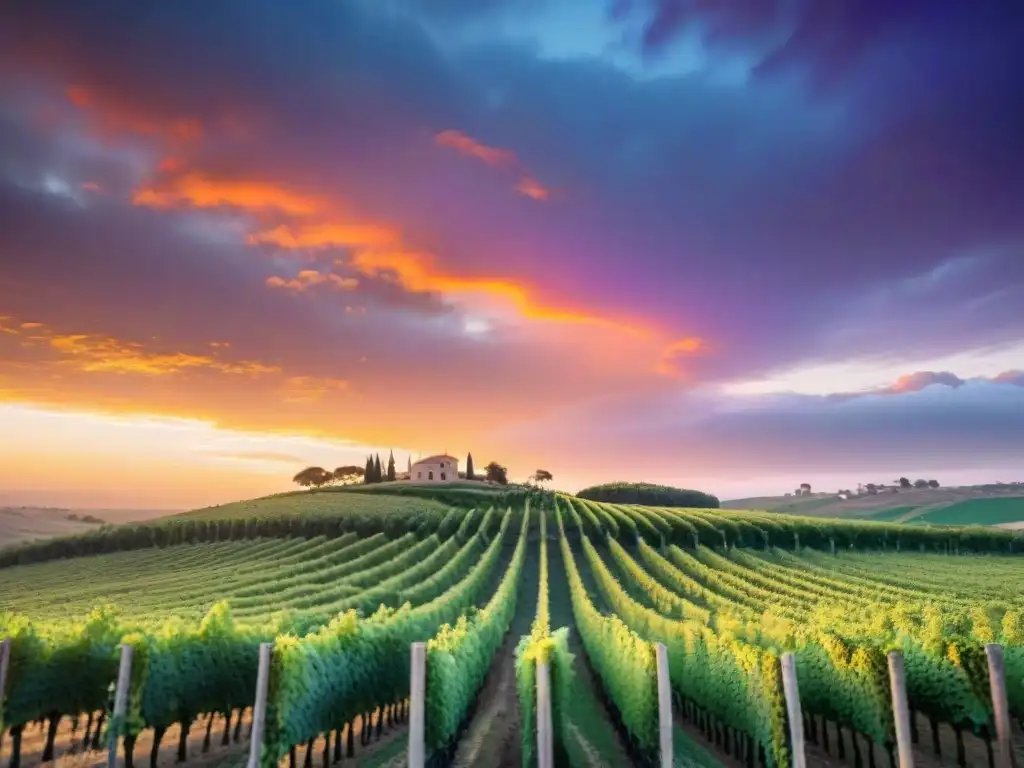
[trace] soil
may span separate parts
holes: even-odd
[[[188,757],[184,765],[193,766],[211,766],[238,762],[243,765],[249,750],[248,730],[251,718],[248,713],[244,716],[239,742],[222,746],[225,718],[215,715],[211,732],[211,747],[203,753],[206,719],[197,720],[191,727],[188,743]],[[80,745],[84,730],[84,721],[72,739],[70,718],[65,718],[60,725],[55,743],[56,760],[52,763],[61,768],[101,768],[107,764],[106,746],[99,750],[83,750]],[[379,740],[375,736],[369,744],[361,746],[358,739],[362,728],[361,718],[357,718],[354,725],[355,758],[344,758],[346,765],[355,765],[367,760],[393,740],[407,733],[406,725],[385,726]],[[29,726],[22,737],[21,764],[23,768],[35,768],[41,765],[47,730]],[[168,729],[161,743],[157,764],[159,768],[181,765],[177,760],[177,751],[180,728],[176,725]],[[139,736],[133,752],[135,765],[139,768],[148,768],[154,733],[149,728]],[[314,741],[313,765],[320,768],[324,739]],[[10,760],[10,736],[5,736],[0,754],[0,762],[5,764]],[[300,767],[305,756],[305,746],[297,747],[297,759]],[[123,747],[118,755],[118,764],[123,765]],[[281,762],[281,766],[289,766],[287,755]]]
[[[954,768],[958,765],[955,732],[950,726],[941,726],[939,730],[941,756],[932,750],[931,731],[927,718],[917,714],[915,718],[919,738],[913,747],[914,765],[919,768]],[[817,743],[812,742],[810,733],[805,729],[805,753],[808,765],[823,768],[843,768],[857,765],[853,744],[854,735],[849,729],[843,727],[844,757],[840,758],[839,754],[837,725],[830,722],[828,726],[828,749],[820,729],[817,734]],[[727,768],[745,768],[745,762],[726,754],[704,735],[702,731],[676,713],[676,724]],[[966,732],[963,737],[965,761],[968,768],[983,768],[989,765],[987,749],[984,741]],[[888,753],[884,747],[871,743],[861,734],[857,739],[864,767],[871,765],[870,756],[873,750],[874,764],[879,768],[887,768],[890,764]],[[1015,726],[1015,744],[1017,764],[1024,765],[1024,731]]]
[[[550,535],[548,543],[550,603],[550,617],[552,629],[569,626],[569,648],[574,657],[573,667],[575,688],[574,699],[577,704],[568,715],[570,723],[569,730],[592,768],[619,768],[633,764],[614,719],[605,706],[598,679],[587,661],[573,615],[567,573],[557,537]],[[599,608],[603,606],[593,585],[587,583],[588,569],[581,567],[580,571],[590,597]],[[573,553],[579,568],[583,552]]]
[[[459,742],[453,764],[457,768],[467,768],[484,765],[500,768],[517,768],[521,765],[520,716],[516,689],[515,650],[521,636],[529,634],[536,611],[539,580],[539,542],[532,538],[528,542],[527,555],[515,611],[503,644],[497,651],[483,686],[477,698],[473,715]]]

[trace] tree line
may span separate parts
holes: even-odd
[[[386,464],[382,462],[379,454],[368,456],[364,466],[348,465],[340,466],[331,471],[319,466],[310,466],[297,473],[293,478],[293,482],[302,487],[313,490],[332,485],[372,484],[386,482],[393,482],[399,479],[395,465],[395,459],[392,450]],[[484,468],[484,476],[479,476],[475,470],[472,454],[468,453],[465,470],[458,473],[459,478],[471,481],[483,481],[500,485],[508,485],[508,469],[496,461],[489,462]],[[541,484],[554,478],[547,470],[539,469],[528,479],[534,483]],[[411,477],[412,464],[410,455],[407,466],[406,477]]]
[[[934,479],[918,479],[912,482],[906,477],[902,477],[893,481],[893,485],[869,483],[865,484],[859,484],[856,492],[849,489],[838,489],[837,494],[843,496],[852,496],[875,495],[885,492],[897,492],[902,489],[911,489],[940,488],[940,483]],[[802,483],[793,493],[786,493],[785,496],[802,496],[811,495],[813,489],[809,483]]]

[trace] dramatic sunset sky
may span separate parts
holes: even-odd
[[[895,0],[167,0],[152,2],[58,0],[6,4],[0,15],[0,503],[184,508],[281,491],[305,464],[361,463],[367,452],[450,453],[505,463],[516,480],[543,466],[565,490],[604,480],[646,480],[699,488],[726,498],[790,490],[803,480],[823,489],[908,475],[955,484],[1024,478],[1024,14],[1021,3]]]

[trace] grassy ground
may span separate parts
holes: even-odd
[[[527,551],[515,613],[504,641],[497,651],[476,702],[474,711],[458,746],[453,763],[454,768],[470,768],[484,764],[497,768],[518,768],[521,764],[519,707],[516,693],[515,648],[521,636],[530,632],[530,627],[536,613],[539,576],[539,542],[531,539]]]
[[[996,525],[1024,520],[1024,513],[1004,512],[1015,504],[1024,504],[1024,485],[1003,484],[999,485],[931,488],[887,489],[877,494],[841,499],[833,493],[817,493],[808,497],[756,497],[724,501],[721,506],[727,509],[753,509],[788,514],[895,522]],[[960,506],[969,502],[991,502],[1001,502],[993,506],[985,505],[981,507]],[[955,507],[956,511],[949,517],[937,514],[942,510]],[[998,507],[1000,512],[990,512]]]
[[[927,512],[912,519],[908,522],[947,525],[994,525],[1024,521],[1024,497],[1018,498],[996,498],[967,500]]]
[[[872,520],[878,522],[894,522],[908,515],[918,507],[915,506],[897,506],[863,514],[860,519]]]
[[[722,768],[723,763],[681,728],[677,726],[673,728],[673,763],[676,768]]]

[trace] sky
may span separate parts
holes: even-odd
[[[1024,8],[1014,3],[762,0],[249,0],[131,2],[55,0],[0,10],[0,499],[6,503],[183,508],[278,492],[302,466],[360,463],[369,451],[405,457],[443,452],[506,464],[514,481],[545,467],[567,491],[600,481],[643,480],[699,488],[725,498],[790,491],[803,481],[823,490],[908,475],[953,484],[1024,479],[1024,90]]]

